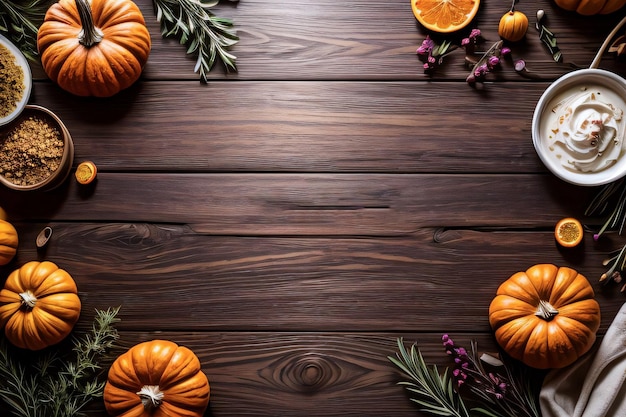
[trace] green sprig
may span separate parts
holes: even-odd
[[[117,317],[120,308],[97,310],[90,333],[75,336],[72,340],[73,346],[71,355],[64,354],[55,346],[40,352],[29,352],[17,349],[8,343],[5,338],[0,338],[0,402],[4,403],[13,415],[21,417],[78,417],[86,415],[84,410],[91,401],[102,396],[105,383],[103,379],[105,357],[120,336],[114,326],[119,321]]]
[[[18,1],[0,0],[0,32],[14,43],[28,59],[34,61],[38,55],[37,46],[37,37],[38,29],[43,21],[46,12],[49,7],[56,0],[36,0]]]
[[[542,22],[542,21],[546,13],[542,10],[538,10],[537,15],[536,28],[539,32],[539,37],[540,39],[548,49],[552,56],[555,62],[560,62],[563,60],[562,53],[557,45],[557,41],[556,37],[553,32],[548,29]]]
[[[397,341],[399,351],[394,358],[389,355],[388,359],[410,378],[410,381],[402,381],[398,383],[404,386],[412,395],[411,400],[423,407],[421,411],[441,416],[464,417],[470,417],[469,412],[462,399],[453,388],[453,381],[446,369],[441,375],[436,365],[427,366],[421,352],[414,343],[408,352],[401,337]]]
[[[193,72],[199,72],[202,82],[208,82],[208,74],[214,65],[218,56],[225,67],[226,71],[237,71],[236,57],[227,50],[240,40],[232,28],[234,23],[229,19],[216,17],[209,9],[217,4],[220,0],[153,0],[157,18],[161,25],[162,37],[177,37],[181,43],[187,47],[187,53],[198,57]]]

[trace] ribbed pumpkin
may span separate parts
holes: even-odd
[[[556,4],[563,9],[576,12],[582,15],[587,15],[608,14],[616,11],[620,9],[626,4],[626,0],[555,0]]]
[[[135,345],[115,360],[110,369],[104,391],[104,401],[107,412],[112,416],[155,417],[175,416],[194,417],[202,417],[209,403],[210,389],[208,379],[202,371],[200,362],[196,355],[189,349],[166,340],[153,340]]]
[[[131,86],[140,76],[151,49],[151,39],[142,14],[134,2],[126,0],[84,0],[61,0],[49,8],[39,29],[37,43],[42,65],[47,75],[62,88],[77,96],[109,97]]]
[[[4,220],[0,220],[0,265],[5,265],[9,263],[14,257],[17,251],[18,243],[18,235],[16,230],[12,224]]]
[[[504,350],[513,357],[532,367],[541,369],[560,368],[571,364],[592,347],[600,324],[600,306],[594,298],[594,292],[588,280],[574,269],[547,264],[538,264],[523,272],[517,272],[500,285],[489,309],[489,320],[497,341]]]
[[[499,36],[504,39],[512,42],[516,42],[524,38],[527,31],[529,22],[527,16],[521,12],[512,9],[504,15],[503,15],[499,23],[498,32]]]
[[[79,317],[81,309],[81,303],[77,293],[77,287],[70,274],[50,261],[41,262],[31,261],[11,273],[7,279],[3,288],[0,292],[0,327],[3,327],[7,338],[13,345],[24,349],[39,350],[58,343],[70,334]]]

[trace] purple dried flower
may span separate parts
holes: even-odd
[[[487,64],[481,64],[483,65],[479,65],[474,71],[474,74],[476,78],[481,78],[485,76],[489,70],[487,66]]]
[[[481,32],[480,30],[476,28],[477,29],[472,29],[469,36],[470,39],[474,39],[478,38],[481,34]]]
[[[500,61],[499,57],[495,56],[490,56],[492,57],[489,57],[487,64],[489,68],[493,68],[497,66],[500,62]]]
[[[435,42],[427,35],[425,39],[422,42],[421,46],[417,49],[416,53],[419,55],[428,55],[431,53],[435,46]]]
[[[514,66],[515,70],[518,72],[525,70],[526,66],[526,64],[524,60],[522,59],[518,59],[520,60],[515,61]]]
[[[500,52],[504,56],[509,55],[511,53],[511,49],[508,47],[503,47]]]
[[[461,41],[461,46],[466,46],[470,44],[470,39],[468,38],[463,38]]]

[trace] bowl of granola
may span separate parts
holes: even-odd
[[[62,184],[68,176],[72,168],[74,157],[74,145],[70,134],[63,122],[51,111],[43,107],[35,105],[27,105],[19,115],[10,123],[0,127],[0,183],[9,188],[20,191],[45,191],[53,189]]]
[[[16,119],[26,106],[31,94],[32,84],[32,76],[30,67],[25,57],[18,48],[5,37],[0,34],[0,126],[6,125]]]

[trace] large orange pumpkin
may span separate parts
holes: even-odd
[[[594,298],[594,292],[588,280],[574,269],[546,264],[538,264],[523,272],[517,272],[500,285],[489,309],[489,320],[497,341],[504,350],[513,357],[532,367],[541,369],[560,368],[572,363],[592,347],[600,324],[600,306]]]
[[[626,4],[626,0],[555,0],[556,4],[563,9],[576,12],[582,15],[587,15],[608,14],[616,11],[620,9]]]
[[[192,417],[202,417],[208,405],[210,393],[210,387],[206,375],[202,372],[200,362],[196,355],[189,349],[166,340],[153,340],[135,345],[116,359],[109,370],[107,382],[104,389],[104,401],[107,412],[112,416],[155,417],[177,416]]]
[[[151,47],[151,39],[142,14],[136,4],[130,0],[61,0],[49,8],[39,29],[37,43],[42,65],[47,75],[62,88],[78,96],[109,97],[130,86],[140,77],[143,67],[147,61]]]
[[[58,343],[69,335],[79,317],[81,309],[81,303],[77,293],[77,287],[70,274],[50,261],[41,262],[31,261],[11,273],[7,279],[3,288],[0,292],[0,327],[3,327],[7,338],[13,345],[24,349],[39,350]]]
[[[16,230],[11,223],[4,220],[0,220],[0,265],[5,265],[9,263],[13,258],[17,252],[18,242],[18,235]]]

